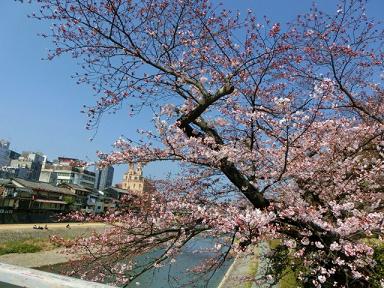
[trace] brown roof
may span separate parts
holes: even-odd
[[[109,191],[113,190],[119,193],[124,194],[131,194],[131,192],[125,189],[124,189],[117,187],[110,187],[106,188],[102,191]]]
[[[78,190],[86,192],[91,192],[91,190],[84,187],[80,185],[71,183],[63,183],[58,186],[63,187],[68,187],[72,189]]]
[[[75,195],[75,193],[74,193],[68,189],[54,186],[54,185],[48,183],[40,182],[36,182],[30,181],[23,179],[18,178],[14,178],[13,181],[24,187],[29,188],[33,190],[42,190],[44,191],[57,193],[71,195]]]

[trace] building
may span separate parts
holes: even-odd
[[[28,179],[30,175],[30,169],[29,169],[25,167],[15,167],[5,166],[0,168],[0,178],[6,179],[17,178]]]
[[[98,194],[93,193],[92,196],[91,194],[87,203],[87,208],[84,212],[97,213],[103,213],[118,206],[118,201],[115,199],[104,195],[103,192],[98,191]]]
[[[81,161],[74,158],[60,157],[52,163],[45,162],[41,170],[39,180],[43,182],[50,183],[57,185],[62,183],[73,184],[79,185],[91,189],[93,189],[95,185],[95,173],[86,169],[81,165]]]
[[[142,164],[140,163],[135,164],[130,162],[128,171],[123,175],[123,180],[121,184],[119,186],[121,189],[128,190],[133,193],[139,195],[143,195],[154,190],[154,188],[152,184],[148,180],[143,177],[143,173]]]
[[[92,193],[92,189],[86,188],[82,186],[76,184],[66,183],[62,183],[57,186],[60,187],[68,189],[76,195],[76,200],[74,204],[75,210],[78,210],[85,209],[87,205],[87,202],[89,198]]]
[[[44,159],[45,156],[40,153],[32,152],[24,152],[16,159],[11,159],[9,167],[14,169],[18,169],[16,177],[26,179],[26,180],[37,181],[39,178]]]
[[[68,211],[76,199],[76,194],[68,189],[54,186],[48,183],[36,182],[18,178],[3,181],[0,185],[0,206],[2,209],[15,210],[23,210],[29,213],[47,211]]]
[[[47,183],[50,183],[56,185],[58,181],[57,180],[57,173],[53,171],[50,171],[45,169],[46,165],[43,165],[41,172],[40,171],[39,181]]]
[[[10,156],[9,154],[10,160],[14,160],[19,158],[21,155],[21,154],[12,150],[10,150]]]
[[[3,140],[0,139],[0,167],[7,166],[9,165],[10,159],[10,152],[9,145],[10,147],[10,142]]]
[[[109,187],[105,189],[104,188],[103,192],[105,196],[118,200],[120,200],[125,196],[129,196],[130,194],[128,190],[122,189],[118,187]]]
[[[6,165],[4,166],[0,165],[0,178],[7,179],[19,177],[20,178],[27,178],[29,174],[30,173],[28,168],[23,168],[17,167],[19,168],[9,166],[9,165],[12,160],[17,160],[21,155],[21,154],[9,149],[9,158]],[[0,150],[0,154],[5,155],[1,152]],[[0,158],[4,158],[0,156]],[[5,161],[2,162],[5,163]],[[0,142],[2,141],[1,139]]]
[[[94,188],[97,190],[103,190],[107,188],[112,186],[114,172],[114,168],[111,166],[109,166],[101,169],[97,169],[95,177],[95,184]]]

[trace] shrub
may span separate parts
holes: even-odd
[[[0,247],[0,255],[8,254],[13,253],[32,253],[41,251],[42,249],[39,245],[33,244],[18,241],[16,242],[8,242],[4,244]]]

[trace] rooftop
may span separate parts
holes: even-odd
[[[88,189],[80,185],[71,183],[63,183],[59,185],[61,186],[59,187],[69,187],[69,188],[77,190],[86,192],[90,192],[91,190],[92,189]]]
[[[47,183],[30,181],[18,178],[14,178],[13,180],[12,178],[12,182],[15,182],[21,186],[32,189],[33,190],[42,190],[44,191],[57,193],[71,195],[75,195],[75,193],[74,193],[68,189],[54,186],[54,185]]]

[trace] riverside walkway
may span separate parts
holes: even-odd
[[[238,256],[226,273],[218,287],[219,288],[231,288],[235,287],[240,288],[275,288],[279,287],[290,288],[296,287],[295,283],[290,284],[285,280],[282,282],[277,284],[265,283],[268,264],[265,256],[267,255],[271,248],[267,242],[262,242],[258,245],[253,247],[243,255]]]
[[[252,283],[253,283],[257,273],[259,264],[259,250],[258,246],[254,246],[252,250],[247,251],[245,255],[238,256],[234,261],[224,276],[218,287],[219,288],[247,287],[252,287]]]
[[[113,286],[92,282],[77,279],[60,275],[17,266],[1,263],[0,264],[0,287],[5,288],[16,288],[20,287],[27,288],[113,288]]]
[[[71,260],[76,260],[76,257],[73,255],[69,255],[64,253],[64,249],[61,248],[48,251],[43,251],[31,253],[15,253],[3,255],[0,256],[0,263],[10,264],[12,265],[16,265],[29,268],[37,268],[45,266],[52,265],[60,264],[69,262]]]
[[[81,280],[56,274],[30,269],[50,265],[65,263],[71,260],[76,260],[76,256],[65,254],[63,248],[57,248],[57,249],[32,253],[16,253],[0,255],[0,288],[15,288],[19,287],[30,288],[53,288],[107,288],[112,286],[91,282]],[[106,228],[106,224],[98,223],[35,223],[31,224],[0,224],[0,243],[3,243],[27,239],[49,239],[49,235],[59,235],[63,237],[73,237],[90,234],[93,231],[102,231]],[[48,230],[33,229],[33,225],[44,227],[47,224]],[[68,224],[70,228],[66,228]]]

